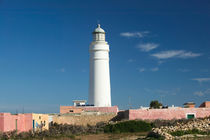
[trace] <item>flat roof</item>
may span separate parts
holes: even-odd
[[[195,105],[195,103],[193,102],[188,102],[184,103],[184,105]]]
[[[86,102],[86,100],[73,100],[73,102]]]

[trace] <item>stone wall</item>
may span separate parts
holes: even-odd
[[[81,125],[85,125],[84,126],[88,124],[91,125],[95,125],[99,122],[107,122],[109,121],[116,116],[116,113],[106,113],[94,112],[96,113],[92,112],[85,112],[87,113],[75,114],[71,114],[55,115],[53,117],[53,121],[54,123],[63,124]]]
[[[176,140],[181,139],[179,140],[184,139],[188,139],[188,137],[191,137],[191,139],[196,139],[192,137],[197,137],[199,136],[195,134],[180,136],[182,137],[177,137],[177,136],[175,137],[170,134],[171,132],[182,131],[186,131],[196,129],[202,132],[209,132],[210,130],[210,118],[204,118],[202,119],[195,119],[188,121],[190,122],[185,123],[181,123],[177,122],[176,125],[170,126],[162,126],[159,128],[153,128],[152,130],[153,132],[162,136],[167,140],[170,139],[178,139]],[[200,136],[202,136],[201,134]]]
[[[84,106],[84,111],[94,111],[108,113],[112,113],[110,112],[115,113],[118,114],[116,113],[120,110],[118,110],[118,106],[104,107],[90,107],[92,106],[88,107],[89,106],[85,107]]]
[[[118,111],[118,107],[116,106],[106,107],[102,107],[86,106],[75,106],[77,107],[73,106],[60,106],[60,112],[61,114],[70,113],[80,113],[84,111],[86,112],[93,111],[100,112],[109,113],[113,112],[111,113],[116,113],[116,115]]]
[[[171,108],[167,109],[133,109],[129,110],[129,120],[141,119],[144,120],[154,120],[159,119],[166,120],[179,119],[186,118],[187,114],[194,114],[196,118],[203,118],[209,116],[210,116],[210,108]]]

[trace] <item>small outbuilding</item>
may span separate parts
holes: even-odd
[[[184,106],[184,108],[195,108],[195,103],[193,102],[188,102],[183,104]]]
[[[200,108],[210,108],[210,101],[206,101],[202,103],[199,107]]]

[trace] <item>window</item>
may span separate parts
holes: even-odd
[[[39,119],[41,119],[41,116],[39,116]]]
[[[74,110],[70,110],[69,112],[74,112]]]

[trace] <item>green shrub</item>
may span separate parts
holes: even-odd
[[[161,135],[151,131],[147,134],[147,138],[154,139],[163,140],[164,139]]]
[[[104,127],[104,132],[107,133],[115,133],[130,132],[146,132],[151,130],[152,128],[151,124],[144,121],[137,120],[139,121],[131,120],[133,121],[118,122],[120,123],[113,124],[109,124]]]
[[[105,130],[104,129],[105,124],[103,123],[99,123],[95,126],[88,125],[86,126],[82,126],[63,124],[51,123],[49,129],[49,130],[38,131],[34,132],[31,131],[27,132],[16,133],[16,131],[7,132],[3,133],[0,132],[0,140],[15,139],[31,139],[29,138],[42,139],[48,137],[56,138],[67,137],[73,139],[76,137],[73,135],[86,134],[92,134],[101,133]]]
[[[179,124],[182,123],[180,124],[185,124],[189,122],[190,121],[192,121],[192,119],[183,119],[175,120],[177,119],[167,120],[162,120],[156,119],[158,120],[155,120],[152,122],[154,127],[157,127],[158,128],[162,126],[176,126],[178,122]]]
[[[210,133],[209,132],[201,131],[197,129],[193,129],[191,130],[183,131],[179,130],[174,132],[169,133],[173,136],[181,136],[189,134],[197,134],[206,135],[210,135]]]

